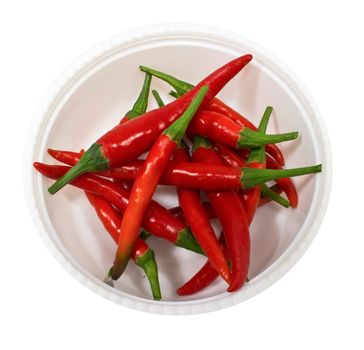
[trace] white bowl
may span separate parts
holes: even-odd
[[[180,24],[149,26],[121,34],[96,46],[80,57],[63,72],[41,103],[33,122],[26,149],[26,190],[32,216],[47,246],[64,268],[83,284],[101,295],[122,305],[144,311],[167,314],[193,314],[216,310],[233,305],[257,294],[271,285],[289,270],[303,254],[317,232],[327,206],[331,182],[331,167],[329,143],[323,121],[312,99],[295,76],[277,59],[256,44],[234,34],[206,26]],[[174,291],[203,264],[204,258],[157,239],[151,239],[150,243],[155,250],[158,262],[163,301],[157,302],[150,299],[149,287],[139,268],[130,263],[126,272],[113,289],[102,282],[114,256],[115,245],[105,232],[81,190],[68,186],[52,197],[47,191],[51,182],[33,171],[32,161],[52,162],[46,151],[48,147],[60,149],[78,150],[87,147],[102,134],[116,124],[122,115],[130,108],[140,89],[144,76],[137,68],[142,64],[167,72],[189,82],[196,83],[207,74],[231,59],[246,53],[252,53],[255,59],[218,96],[257,123],[267,105],[275,106],[268,132],[300,131],[300,140],[281,145],[289,167],[323,163],[323,174],[294,179],[299,191],[299,205],[297,209],[285,209],[273,204],[260,208],[251,229],[252,246],[250,276],[251,281],[237,293],[227,293],[225,283],[218,281],[201,293],[188,297],[179,297]],[[176,205],[176,197],[173,189],[165,188],[158,192],[157,199],[167,206]],[[170,87],[157,79],[153,79],[152,85],[166,97]]]

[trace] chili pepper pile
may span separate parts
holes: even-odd
[[[126,113],[116,126],[98,139],[85,151],[79,152],[49,149],[48,153],[55,159],[67,165],[51,165],[35,162],[33,167],[46,177],[57,180],[48,190],[52,195],[68,184],[82,189],[106,230],[117,245],[113,263],[108,273],[110,279],[117,280],[123,273],[130,259],[143,270],[148,279],[154,299],[158,300],[162,298],[158,277],[158,269],[155,254],[146,241],[150,235],[164,239],[179,247],[206,256],[206,263],[191,279],[177,289],[178,295],[189,295],[201,291],[220,276],[227,283],[227,291],[232,292],[239,290],[248,280],[250,256],[250,225],[254,219],[257,208],[272,201],[282,206],[296,208],[298,204],[298,195],[291,177],[321,172],[321,165],[284,170],[284,156],[276,143],[297,139],[298,132],[270,135],[265,133],[273,107],[267,107],[257,128],[245,117],[215,97],[222,88],[252,60],[252,55],[245,55],[235,59],[218,69],[194,86],[165,73],[141,66],[140,70],[145,73],[145,80],[139,96],[130,111]],[[152,76],[166,81],[174,90],[169,93],[176,99],[165,105],[157,90],[151,91],[159,108],[147,111]],[[167,209],[151,198],[159,185],[175,186],[179,203],[178,207]],[[221,233],[215,232],[210,220],[217,218],[221,224]],[[208,201],[201,201],[203,191]],[[138,158],[146,152],[146,159]]]

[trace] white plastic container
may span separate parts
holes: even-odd
[[[271,285],[288,271],[304,253],[318,230],[327,206],[331,183],[331,164],[329,142],[322,119],[312,99],[297,78],[277,59],[256,44],[232,33],[200,25],[171,24],[145,27],[121,34],[98,45],[80,57],[63,72],[41,103],[33,122],[26,148],[26,194],[34,221],[46,245],[64,268],[83,284],[106,298],[125,306],[144,311],[165,314],[193,314],[211,311],[231,306],[257,294]],[[196,254],[176,248],[161,240],[150,238],[157,257],[163,300],[159,302],[151,300],[149,287],[140,269],[130,263],[126,272],[113,289],[102,282],[114,256],[115,245],[105,232],[81,190],[68,186],[52,197],[47,191],[51,181],[40,176],[32,167],[32,161],[53,162],[46,152],[47,148],[75,150],[86,148],[101,135],[115,125],[123,114],[129,110],[141,87],[144,76],[138,69],[138,65],[147,65],[195,84],[206,75],[231,59],[245,53],[253,53],[254,59],[218,96],[257,123],[267,105],[273,105],[274,111],[268,130],[272,133],[296,130],[300,132],[299,140],[281,145],[287,161],[287,167],[302,166],[323,163],[323,174],[294,179],[300,194],[298,209],[285,209],[273,204],[260,208],[251,229],[252,246],[250,275],[251,281],[237,293],[225,293],[226,285],[220,280],[202,292],[190,297],[178,297],[175,292],[176,288],[193,275],[205,260]],[[167,206],[177,205],[174,189],[165,188],[158,191],[157,199]],[[159,90],[166,101],[170,87],[157,79],[152,80],[153,87]],[[156,105],[151,97],[151,106]]]

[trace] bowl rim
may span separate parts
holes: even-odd
[[[32,119],[25,144],[24,157],[24,183],[26,200],[34,223],[45,245],[60,264],[78,281],[98,294],[121,305],[141,311],[168,315],[197,314],[214,311],[232,306],[258,294],[269,287],[289,271],[303,255],[317,233],[322,222],[329,202],[332,180],[332,160],[330,142],[323,118],[315,102],[307,90],[293,72],[278,58],[254,42],[238,34],[219,28],[200,24],[184,23],[170,23],[166,24],[156,24],[139,27],[118,34],[92,47],[66,67],[48,89],[41,101]],[[278,259],[245,287],[236,293],[224,293],[211,297],[198,300],[184,301],[154,301],[134,296],[112,288],[92,276],[76,263],[50,236],[41,218],[37,204],[34,183],[34,173],[31,165],[34,160],[35,146],[37,138],[41,131],[44,120],[61,95],[73,82],[79,78],[90,64],[111,53],[116,49],[136,41],[172,35],[177,36],[204,36],[221,40],[248,47],[255,53],[266,59],[266,63],[289,84],[291,89],[296,92],[300,99],[305,101],[305,105],[310,106],[323,139],[323,162],[325,167],[320,184],[320,203],[310,226],[302,237],[296,238]]]

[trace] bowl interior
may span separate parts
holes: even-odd
[[[101,135],[115,125],[125,112],[129,110],[140,90],[144,76],[138,69],[138,65],[145,65],[167,72],[191,83],[196,83],[207,74],[238,55],[249,52],[248,48],[234,46],[226,42],[195,37],[162,37],[149,40],[141,40],[129,45],[118,48],[98,59],[73,80],[48,116],[37,142],[38,148],[34,155],[35,160],[55,163],[46,153],[47,148],[74,150],[86,148]],[[267,131],[272,133],[296,130],[300,132],[299,140],[280,145],[285,154],[288,167],[311,165],[320,161],[320,155],[316,141],[317,133],[306,107],[279,73],[258,55],[218,96],[257,124],[266,106],[271,105],[275,108]],[[106,233],[81,190],[68,186],[54,196],[46,193],[51,181],[34,174],[36,178],[36,191],[40,198],[40,209],[43,221],[47,222],[48,232],[61,248],[64,254],[92,279],[102,280],[114,259],[115,245]],[[298,235],[304,234],[302,227],[309,213],[319,181],[317,177],[308,176],[294,179],[299,192],[299,206],[296,210],[282,208],[275,204],[269,204],[259,209],[251,229],[252,248],[250,273],[251,283],[282,256]],[[156,253],[164,301],[179,301],[212,297],[225,293],[226,285],[219,279],[211,287],[194,296],[180,298],[175,292],[176,288],[191,277],[206,260],[202,257],[175,247],[159,239],[151,238],[150,243]],[[150,299],[149,286],[141,270],[130,262],[125,274],[116,284],[116,289],[133,296]],[[161,187],[155,195],[156,199],[167,207],[178,205],[174,188]],[[158,90],[166,101],[172,100],[167,94],[171,87],[154,78],[151,85]],[[157,105],[151,96],[150,109]]]

